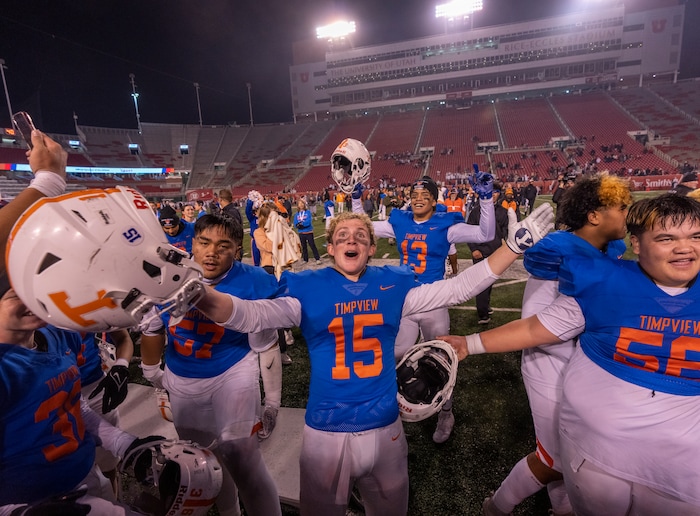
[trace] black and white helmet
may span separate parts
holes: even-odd
[[[402,420],[410,422],[416,422],[427,418],[438,412],[450,397],[456,382],[458,363],[456,352],[447,342],[439,340],[418,343],[409,349],[396,367],[398,386],[397,397]]]
[[[341,190],[347,194],[352,193],[357,184],[365,183],[369,179],[371,170],[371,156],[363,143],[355,139],[349,138],[345,138],[334,151],[331,157],[331,176]]]
[[[215,502],[222,485],[222,469],[213,452],[191,441],[166,439],[147,442],[133,448],[124,458],[120,466],[120,472],[130,477],[129,481],[122,483],[119,499],[139,513],[152,515],[185,516],[204,516]]]

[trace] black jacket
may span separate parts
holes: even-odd
[[[508,213],[506,209],[499,204],[494,206],[496,227],[495,228],[495,236],[493,240],[481,243],[467,243],[472,252],[476,250],[480,251],[484,257],[488,257],[502,245],[503,241],[508,235]],[[467,219],[467,223],[478,225],[480,221],[480,205],[478,202],[475,208],[471,211]]]

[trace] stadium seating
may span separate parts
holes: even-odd
[[[690,80],[676,84],[660,83],[641,88],[627,87],[609,91],[491,102],[474,102],[471,106],[375,113],[293,124],[271,124],[255,126],[210,126],[143,123],[141,133],[134,129],[79,126],[81,148],[69,148],[68,140],[79,138],[71,135],[51,135],[69,149],[68,165],[82,167],[108,167],[128,169],[153,168],[159,171],[153,174],[136,174],[129,170],[115,175],[80,172],[68,175],[69,188],[106,187],[120,184],[133,186],[148,195],[180,198],[188,188],[231,188],[237,196],[245,196],[251,188],[270,194],[277,191],[321,191],[332,185],[329,159],[336,146],[347,136],[364,142],[373,156],[372,187],[384,179],[390,184],[407,184],[425,172],[440,181],[461,182],[473,163],[492,170],[503,182],[527,178],[554,179],[572,160],[585,168],[601,158],[596,167],[627,175],[671,174],[684,162],[700,163],[700,81]],[[25,150],[18,145],[1,144],[0,164],[26,163]],[[650,151],[627,133],[644,129],[670,139],[670,145],[660,145],[664,140],[654,141]],[[0,193],[11,196],[31,178],[15,172],[3,180]],[[166,178],[159,169],[168,168],[190,172],[184,185],[174,177]],[[551,138],[565,136],[573,140],[567,147],[554,146]],[[489,141],[499,148],[484,152],[483,145]],[[139,152],[130,152],[128,144],[137,143]],[[188,144],[188,153],[180,153],[181,144]]]

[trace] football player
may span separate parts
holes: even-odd
[[[353,484],[359,489],[367,512],[372,514],[405,515],[408,509],[407,445],[399,414],[394,356],[394,345],[402,317],[462,302],[492,283],[523,251],[512,239],[486,261],[451,279],[427,284],[418,284],[414,271],[408,267],[372,267],[367,264],[377,249],[371,220],[364,214],[344,212],[333,219],[327,235],[328,251],[334,266],[297,273],[283,272],[277,299],[247,301],[209,288],[197,306],[209,318],[237,331],[258,331],[268,328],[299,326],[307,342],[311,363],[311,377],[300,461],[300,502],[302,515],[344,515]],[[551,228],[552,212],[550,205],[544,205],[519,225],[513,220],[512,234],[530,233],[532,242],[540,239]],[[317,295],[320,290],[327,294],[321,298]]]
[[[9,285],[5,260],[1,260],[0,288],[0,434],[2,441],[0,448],[0,514],[20,513],[37,514],[86,514],[94,509],[94,514],[115,515],[134,514],[116,503],[113,488],[95,464],[95,443],[98,439],[104,448],[116,456],[122,456],[149,439],[139,439],[111,425],[81,401],[81,380],[76,358],[68,343],[80,346],[80,334],[51,327],[30,311]],[[29,186],[0,211],[0,240],[4,249],[13,225],[23,212],[37,200],[62,194],[65,188],[65,171],[67,154],[59,144],[38,130],[32,132],[32,148],[27,154],[34,177]]]
[[[192,253],[192,241],[194,234],[194,224],[180,219],[173,208],[169,206],[166,206],[161,209],[159,216],[159,220],[168,241],[172,245],[189,253]]]
[[[522,307],[522,317],[533,315],[551,304],[558,296],[558,264],[572,256],[589,256],[593,268],[597,259],[619,258],[625,253],[626,217],[632,198],[627,181],[616,176],[601,174],[581,177],[563,196],[557,211],[557,220],[566,230],[551,233],[524,254],[524,265],[530,276],[525,288]],[[546,485],[555,516],[572,514],[571,507],[563,485],[559,441],[559,415],[564,369],[575,350],[575,341],[571,340],[561,344],[537,347],[523,350],[521,371],[530,403],[536,436],[536,450],[518,462],[493,496],[484,502],[486,515],[495,516],[511,513],[516,505]]]
[[[412,268],[421,283],[430,283],[443,279],[445,272],[445,263],[453,243],[485,242],[493,239],[495,234],[495,218],[492,197],[493,184],[491,176],[475,170],[476,180],[480,193],[481,218],[479,225],[466,224],[462,212],[437,212],[438,186],[432,179],[426,176],[414,182],[410,190],[410,210],[392,210],[387,221],[374,221],[374,229],[378,237],[395,238],[399,251],[401,263]],[[397,363],[409,348],[417,342],[420,335],[423,340],[433,340],[437,334],[449,333],[449,313],[445,307],[430,312],[417,313],[403,320],[396,340],[395,357]],[[437,426],[432,439],[437,443],[444,443],[449,437],[455,422],[450,399],[439,414]],[[454,262],[456,262],[456,250],[453,250]]]
[[[559,289],[562,295],[538,314],[477,335],[442,337],[455,347],[459,357],[486,352],[503,352],[565,342],[579,335],[579,343],[570,359],[563,378],[561,410],[559,415],[562,475],[574,511],[576,515],[681,514],[700,514],[700,469],[696,468],[700,452],[700,443],[695,435],[700,416],[700,394],[697,326],[700,318],[698,273],[700,269],[700,203],[688,197],[668,194],[635,202],[630,209],[626,220],[632,249],[639,261],[597,259],[592,268],[589,254],[570,256],[559,265]]]
[[[222,328],[196,309],[191,309],[181,321],[174,321],[168,314],[154,320],[144,329],[141,342],[143,375],[157,387],[165,387],[169,392],[173,422],[180,438],[192,440],[206,446],[217,440],[213,450],[229,475],[224,474],[224,486],[217,502],[219,512],[238,511],[234,488],[230,484],[232,477],[248,514],[268,516],[281,513],[276,487],[263,461],[256,434],[260,426],[258,418],[261,402],[259,379],[260,373],[257,352],[266,349],[277,341],[277,331],[267,331],[252,335]],[[229,216],[209,214],[197,219],[193,244],[193,258],[203,269],[204,281],[218,291],[248,299],[263,299],[273,295],[277,287],[277,279],[262,269],[235,260],[243,239],[243,227]],[[164,347],[166,367],[164,372],[160,366]]]

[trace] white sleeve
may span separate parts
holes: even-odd
[[[447,238],[450,243],[476,243],[487,242],[495,238],[495,214],[493,200],[490,199],[486,200],[479,200],[481,212],[479,225],[463,223],[458,223],[453,225],[448,229]]]
[[[98,445],[103,447],[117,457],[122,457],[128,448],[134,440],[136,436],[126,432],[111,424],[88,406],[87,400],[81,395],[81,413],[85,427],[89,433],[93,435],[98,441]]]
[[[548,306],[550,306],[560,295],[558,288],[558,280],[548,280],[537,278],[533,276],[529,276],[524,291],[521,312],[521,318],[525,318],[538,313]]]
[[[373,226],[376,238],[395,238],[395,234],[392,225],[386,220],[384,221],[373,221]]]
[[[486,259],[466,269],[453,278],[442,280],[412,288],[406,296],[402,312],[402,317],[417,313],[429,311],[439,308],[463,303],[493,284],[498,277],[492,271]]]
[[[572,297],[560,294],[558,298],[551,304],[536,315],[541,324],[549,331],[556,336],[562,341],[572,340],[583,332],[585,328],[585,320],[580,306],[576,300]]]
[[[227,328],[244,333],[254,333],[269,329],[286,328],[299,325],[301,321],[301,305],[298,299],[291,297],[282,297],[273,299],[255,300],[243,300],[231,295],[233,303],[232,313],[228,320],[220,325]]]
[[[268,329],[270,330],[265,330],[255,333],[249,333],[248,338],[249,344],[252,350],[258,353],[263,352],[275,345],[278,339],[278,334],[276,329]]]

